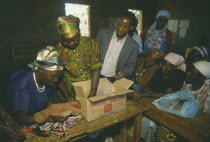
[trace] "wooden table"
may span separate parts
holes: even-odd
[[[134,117],[134,132],[133,141],[135,142],[139,142],[140,140],[140,131],[141,117],[141,113],[148,109],[146,105],[142,104],[140,104],[136,101],[127,101],[127,108],[124,110],[105,117],[89,122],[88,122],[84,119],[79,122],[78,124],[73,127],[67,132],[67,136],[63,137],[60,137],[53,135],[49,137],[44,137],[34,136],[25,140],[25,142],[59,142],[68,141],[72,142],[88,135],[89,134],[94,132],[105,128],[111,126],[120,122],[122,122],[123,126],[121,129],[121,142],[126,142],[126,137],[127,125],[126,121],[129,119]]]
[[[199,112],[197,116],[193,118],[185,118],[169,113],[162,111],[151,105],[151,103],[155,100],[150,98],[149,98],[145,98],[138,101],[139,103],[147,105],[149,108],[148,110],[144,112],[146,115],[174,131],[192,142],[210,142],[210,115],[206,114],[202,112]]]

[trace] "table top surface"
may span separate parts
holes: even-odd
[[[34,136],[25,140],[25,142],[61,142],[66,141],[76,136],[88,134],[105,128],[123,121],[133,117],[143,112],[149,108],[146,105],[139,103],[136,101],[127,101],[126,109],[115,113],[104,117],[99,119],[94,120],[90,122],[88,122],[84,119],[83,119],[76,125],[68,130],[67,135],[64,137],[59,137],[55,135],[49,136],[51,137],[46,137]]]
[[[156,99],[149,98],[145,98],[137,101],[140,103],[146,105],[150,108],[144,113],[148,116],[162,124],[178,133],[179,134],[189,138],[190,140],[194,141],[210,138],[210,115],[202,112],[200,112],[193,118],[185,118],[169,113],[163,111],[158,109],[154,106],[151,103]]]

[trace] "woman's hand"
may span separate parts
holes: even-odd
[[[118,72],[117,75],[112,76],[117,80],[118,79],[119,79],[123,78],[125,74],[124,70],[122,70]]]
[[[13,125],[13,121],[10,115],[4,110],[2,106],[0,106],[0,117],[6,126],[7,125],[11,125],[9,126]]]
[[[14,130],[13,127],[9,126],[0,126],[0,136],[1,142],[22,142],[25,138],[25,136]]]

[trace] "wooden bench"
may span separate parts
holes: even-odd
[[[152,105],[150,104],[155,100],[150,98],[145,98],[138,101],[139,103],[147,105],[149,109],[147,111],[143,112],[152,119],[155,120],[165,126],[174,131],[180,135],[184,137],[192,142],[210,142],[210,115],[206,114],[202,112],[199,112],[197,116],[193,118],[185,118],[169,113],[162,111],[158,109]]]

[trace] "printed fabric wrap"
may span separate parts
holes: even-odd
[[[32,125],[21,130],[21,133],[27,137],[25,138],[29,138],[35,135],[46,137],[48,137],[52,135],[56,135],[60,137],[62,137],[66,136],[68,130],[81,121],[82,117],[82,115],[75,115],[71,116],[71,115],[63,122],[58,122],[54,123],[48,122],[37,124]]]

